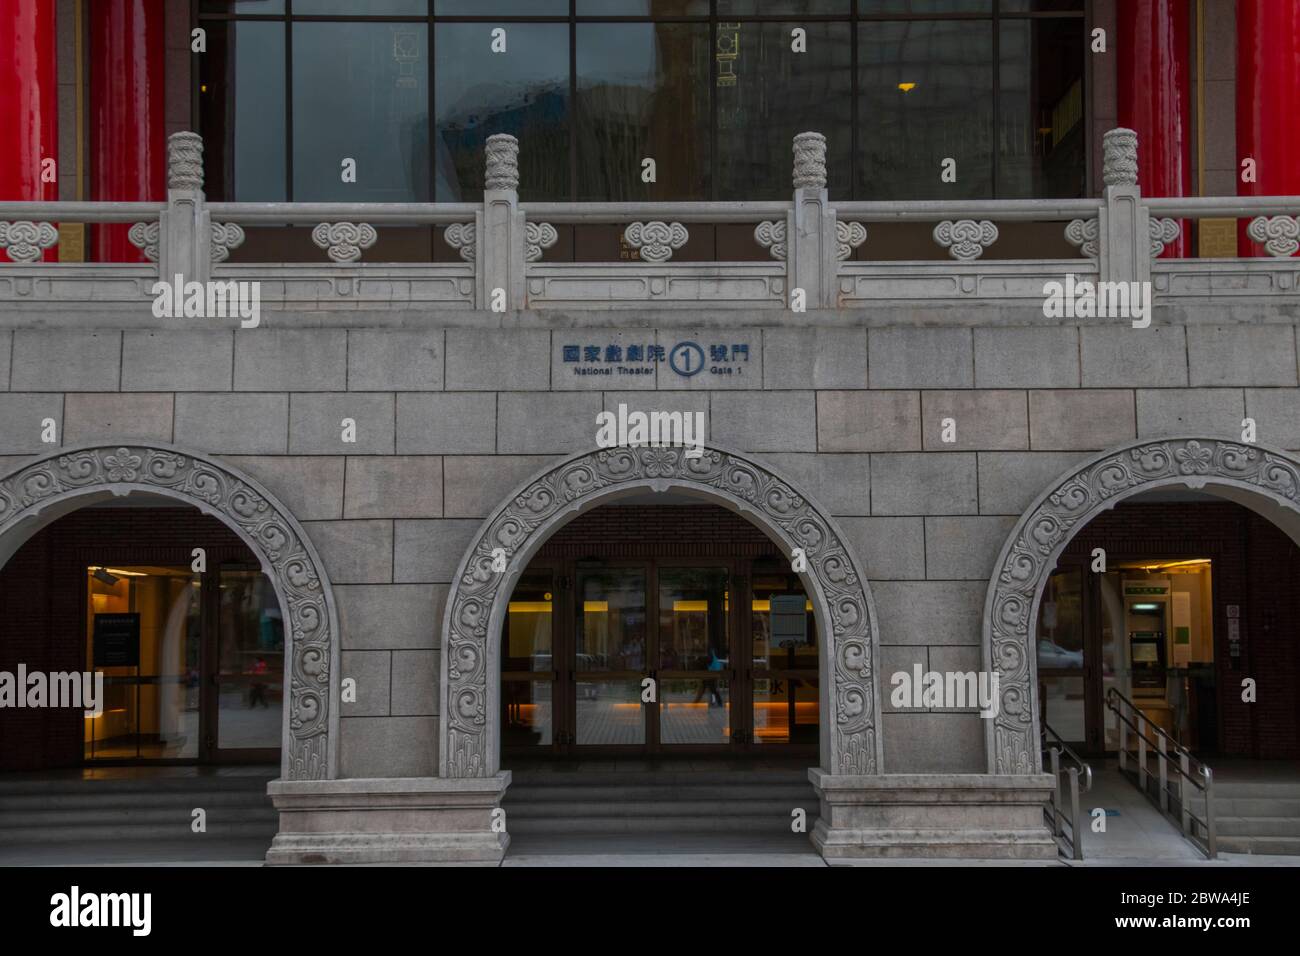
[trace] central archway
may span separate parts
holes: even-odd
[[[1180,437],[1142,442],[1106,452],[1077,466],[1051,484],[1019,519],[1002,548],[986,598],[983,628],[984,668],[998,671],[1001,702],[997,717],[987,723],[989,773],[1023,774],[1039,772],[1041,763],[1037,709],[1035,624],[1045,583],[1070,539],[1100,513],[1133,496],[1166,487],[1181,487],[1209,492],[1262,514],[1300,545],[1300,461],[1280,451],[1254,444],[1204,437]]]
[[[822,768],[832,774],[876,774],[881,764],[880,711],[874,673],[878,642],[874,609],[864,577],[830,516],[767,466],[732,452],[708,446],[698,458],[687,457],[681,447],[620,447],[575,455],[541,471],[519,489],[483,523],[459,565],[444,614],[441,686],[444,715],[440,725],[439,774],[445,777],[485,777],[498,772],[500,738],[499,691],[500,638],[507,602],[519,576],[550,533],[581,513],[624,494],[675,491],[712,501],[744,516],[766,532],[789,558],[797,547],[805,553],[808,568],[800,574],[819,621],[827,622],[820,658],[820,758]]]
[[[35,458],[0,477],[0,567],[35,533],[59,517],[94,502],[139,492],[170,497],[195,507],[227,524],[258,557],[284,611],[288,643],[285,680],[291,691],[282,729],[282,777],[287,780],[322,780],[337,777],[338,708],[330,703],[338,698],[339,628],[331,588],[318,554],[291,513],[255,480],[216,460],[171,445],[134,443],[127,446],[94,444],[62,449]]]

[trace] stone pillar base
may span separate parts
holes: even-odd
[[[280,816],[280,828],[265,859],[268,864],[500,863],[510,842],[507,832],[494,832],[492,816],[512,778],[509,771],[488,778],[391,778],[314,781],[272,781],[267,789]]]
[[[888,858],[932,858],[1046,860],[1057,859],[1058,849],[1046,825],[1042,809],[1054,786],[1052,775],[927,774],[833,775],[814,767],[808,773],[820,799],[820,818],[810,838],[825,859]]]

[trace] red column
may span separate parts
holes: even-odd
[[[1300,195],[1300,75],[1300,5],[1290,0],[1237,0],[1237,71],[1236,94],[1237,184],[1239,195]],[[1240,221],[1239,253],[1246,256],[1263,255],[1262,247],[1246,238],[1244,230],[1250,219]],[[1254,183],[1241,182],[1241,160],[1254,159],[1256,179]]]
[[[57,165],[46,176],[41,163],[46,159],[58,160],[57,86],[55,3],[37,3],[30,0],[0,0],[0,67],[0,199],[16,201],[54,201],[58,199]],[[46,251],[45,260],[56,261],[58,256],[56,247]],[[0,260],[8,261],[8,256],[0,250]]]
[[[93,0],[88,4],[90,31],[90,199],[97,201],[159,201],[165,199],[164,43],[163,0]],[[93,258],[97,261],[140,262],[147,260],[127,239],[128,224],[95,226],[92,232]]]
[[[1138,133],[1139,183],[1143,196],[1174,197],[1191,195],[1191,131],[1189,85],[1189,6],[1188,0],[1125,0],[1117,4],[1118,50],[1117,80],[1119,93],[1118,116],[1120,125]],[[1188,222],[1184,221],[1181,237],[1165,248],[1164,257],[1182,257],[1189,254]]]

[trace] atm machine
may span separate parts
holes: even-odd
[[[1140,576],[1124,576],[1123,591],[1129,677],[1134,703],[1152,723],[1170,733],[1176,733],[1175,718],[1176,701],[1171,699],[1169,673],[1171,665],[1169,640],[1172,588],[1168,577]]]

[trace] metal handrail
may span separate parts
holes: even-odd
[[[1091,768],[1045,721],[1042,726],[1043,748],[1050,770],[1056,781],[1056,786],[1044,810],[1054,837],[1059,839],[1068,846],[1073,859],[1080,860],[1084,859],[1083,844],[1085,830],[1079,799],[1080,795],[1091,790],[1093,779]],[[1069,788],[1069,813],[1063,809],[1062,785],[1068,779]],[[1062,754],[1074,764],[1062,770],[1061,763]],[[1084,783],[1080,787],[1081,775]],[[1066,823],[1070,829],[1066,833]]]
[[[1212,797],[1213,774],[1211,769],[1192,755],[1176,738],[1149,721],[1133,701],[1113,687],[1108,689],[1106,703],[1118,720],[1118,763],[1121,774],[1129,778],[1158,808],[1165,816],[1178,821],[1185,837],[1202,849],[1211,860],[1217,857],[1217,840]],[[1204,795],[1204,817],[1197,816],[1191,809],[1191,788]],[[1153,748],[1157,756],[1157,774],[1148,769],[1148,755]],[[1137,739],[1137,750],[1128,749],[1127,729],[1132,729]],[[1169,788],[1170,767],[1180,780],[1176,792]],[[1137,759],[1137,768],[1130,777],[1127,763],[1130,754]],[[1146,735],[1147,727],[1155,732],[1154,740]],[[1177,803],[1177,813],[1171,808],[1171,802]],[[1155,798],[1150,791],[1153,783],[1156,791]],[[1127,708],[1129,714],[1124,713],[1121,708]],[[1175,764],[1170,757],[1178,758]]]

